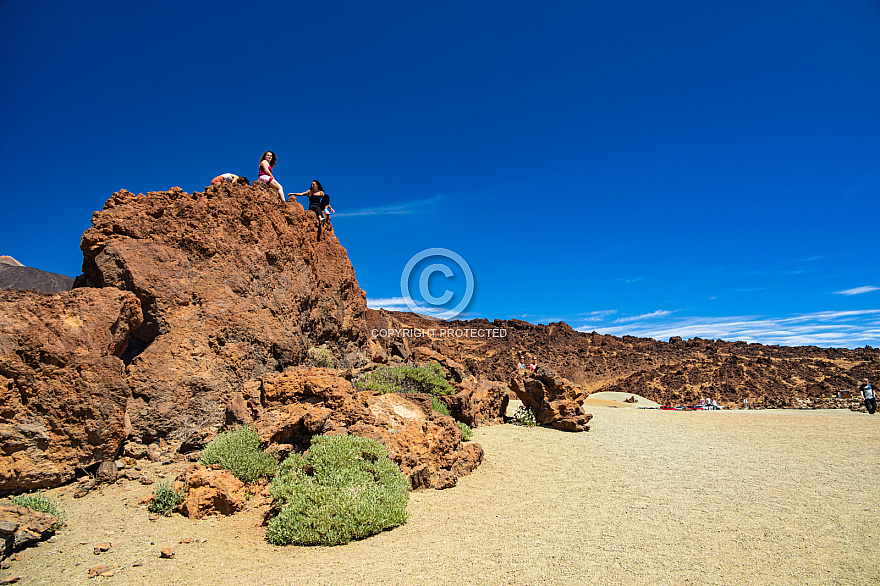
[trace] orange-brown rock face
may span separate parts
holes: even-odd
[[[483,450],[478,444],[462,443],[460,431],[454,419],[432,411],[429,396],[415,394],[399,395],[393,394],[377,395],[370,391],[356,391],[348,381],[325,369],[298,367],[279,373],[266,374],[244,386],[244,397],[235,397],[234,403],[249,406],[245,422],[253,422],[261,438],[280,454],[308,447],[311,436],[323,434],[354,435],[376,439],[389,449],[390,456],[410,479],[414,488],[443,488],[455,485],[458,477],[468,474],[482,462]]]
[[[582,406],[587,395],[582,388],[544,368],[539,368],[534,372],[526,372],[522,369],[515,372],[510,378],[510,386],[526,407],[532,410],[538,423],[565,431],[589,431],[588,422],[593,416],[584,412]]]
[[[319,242],[314,221],[297,202],[282,203],[274,192],[260,183],[252,187],[223,184],[192,195],[176,189],[136,196],[124,190],[114,195],[93,218],[93,226],[82,236],[83,273],[74,286],[114,287],[135,293],[144,309],[144,324],[137,330],[125,356],[132,396],[127,406],[134,436],[145,442],[219,421],[232,391],[251,378],[300,363],[311,345],[327,344],[335,354],[357,364],[367,340],[365,322],[366,300],[343,247],[331,232],[324,231]]]
[[[181,505],[181,512],[191,519],[200,519],[206,516],[222,514],[231,515],[243,509],[246,503],[245,485],[228,470],[214,470],[199,464],[193,464],[183,474],[183,481],[188,488],[186,498]]]
[[[132,331],[142,324],[140,304],[133,294],[116,290],[81,289],[68,293],[0,292],[0,492],[15,492],[60,484],[73,478],[76,470],[114,457],[126,436],[125,408],[131,394],[124,377],[124,364],[120,358]]]

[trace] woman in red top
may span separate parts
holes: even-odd
[[[277,161],[276,155],[271,151],[266,151],[262,156],[260,160],[258,180],[265,182],[277,190],[283,202],[286,201],[282,186],[276,181],[273,175],[273,169]]]

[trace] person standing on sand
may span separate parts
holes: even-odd
[[[867,378],[863,378],[863,383],[859,388],[863,398],[864,402],[869,414],[874,414],[877,408],[877,404],[875,392],[872,386]]]
[[[273,173],[273,169],[277,161],[276,155],[271,151],[266,151],[260,159],[258,180],[267,183],[278,191],[281,198],[282,202],[286,201],[283,188],[275,179]]]

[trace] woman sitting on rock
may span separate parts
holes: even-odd
[[[329,207],[330,198],[323,190],[322,186],[318,180],[313,180],[309,190],[299,193],[291,193],[287,196],[308,196],[309,200],[309,205],[308,209],[315,212],[318,222],[319,228],[325,219],[324,209]]]
[[[261,158],[259,166],[259,173],[258,180],[265,182],[277,190],[283,202],[285,199],[283,188],[275,179],[273,175],[273,169],[277,161],[276,155],[271,151],[266,151]]]

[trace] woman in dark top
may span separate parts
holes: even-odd
[[[325,219],[324,208],[329,207],[329,196],[323,190],[323,188],[318,180],[313,180],[309,190],[301,193],[291,193],[287,196],[308,196],[309,200],[309,204],[308,209],[315,212],[319,225]]]

